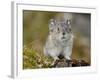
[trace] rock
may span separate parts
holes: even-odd
[[[72,60],[73,64],[72,65],[73,67],[82,66],[89,66],[91,65],[87,62],[83,60],[74,60],[76,59]]]
[[[91,65],[87,62],[83,60],[75,60],[77,59],[69,60],[62,59],[55,61],[55,63],[53,67],[58,67],[56,68],[61,67],[75,67],[83,66],[87,66]]]
[[[65,62],[67,61],[60,61],[54,66],[57,67],[68,67],[68,63]]]

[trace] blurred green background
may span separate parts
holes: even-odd
[[[43,55],[43,47],[45,44],[46,39],[48,35],[48,27],[49,23],[48,23],[51,18],[59,19],[63,17],[66,19],[71,19],[72,23],[72,29],[74,36],[74,42],[73,49],[72,53],[73,52],[71,57],[73,58],[71,59],[82,59],[90,63],[91,61],[91,56],[90,52],[91,40],[90,29],[91,31],[90,25],[91,27],[90,22],[91,24],[90,20],[91,16],[90,14],[80,13],[71,13],[57,12],[39,11],[23,10],[23,69],[44,68],[50,68],[51,64],[53,60],[51,57],[47,57]]]

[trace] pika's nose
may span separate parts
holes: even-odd
[[[65,32],[63,32],[63,35],[65,35]]]

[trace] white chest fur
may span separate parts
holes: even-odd
[[[46,43],[45,47],[44,48],[44,54],[47,55],[48,55],[54,58],[54,57],[58,57],[60,54],[64,56],[65,58],[70,59],[70,57],[72,53],[73,39],[73,35],[71,35],[71,37],[67,40],[61,40],[61,41],[54,39],[51,38],[53,37],[49,35],[47,40]]]

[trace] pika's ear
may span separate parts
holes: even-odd
[[[54,19],[50,19],[49,24],[49,30],[55,29],[54,28],[56,24],[56,20]]]
[[[67,19],[66,23],[67,25],[71,25],[71,20]]]
[[[55,26],[56,20],[54,19],[50,19],[49,23],[52,24],[54,24]]]
[[[71,29],[71,20],[67,19],[66,24],[68,27],[69,28]]]

